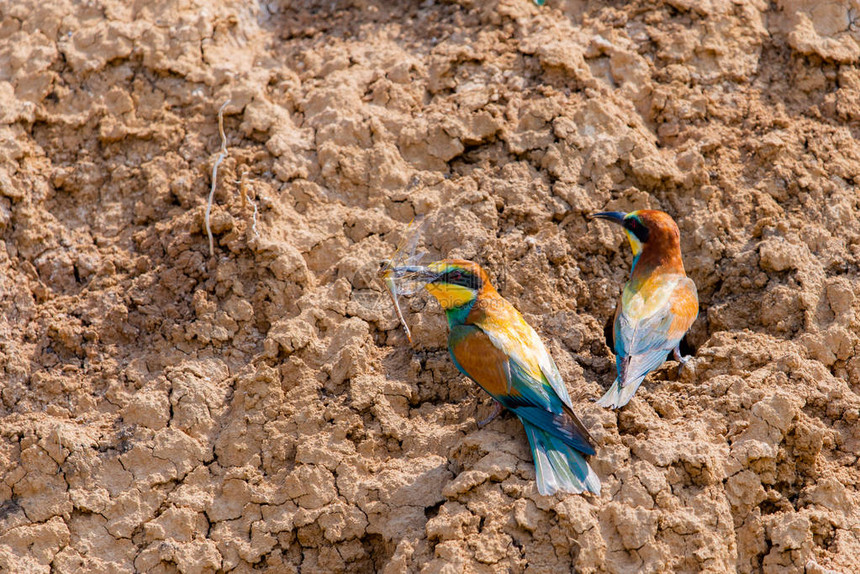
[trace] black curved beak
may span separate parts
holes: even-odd
[[[620,212],[610,211],[608,212],[601,212],[593,214],[592,217],[602,219],[621,225],[623,225],[624,220],[628,213]]]

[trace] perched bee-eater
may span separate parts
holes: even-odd
[[[613,384],[597,404],[606,407],[619,408],[627,404],[648,373],[661,365],[671,350],[683,368],[688,358],[682,358],[680,351],[680,342],[698,314],[697,290],[693,281],[686,276],[681,255],[679,230],[673,219],[663,211],[641,210],[627,214],[620,212],[603,212],[593,215],[620,225],[624,228],[634,255],[630,280],[626,283],[616,309],[613,329],[617,376]]]
[[[473,262],[462,260],[443,260],[424,267],[402,267],[394,271],[399,274],[418,273],[426,282],[425,287],[440,303],[446,314],[449,327],[448,345],[450,354],[457,369],[478,384],[497,401],[492,418],[504,407],[516,414],[524,426],[535,463],[538,492],[548,496],[560,490],[572,493],[591,492],[600,493],[600,481],[583,456],[595,454],[593,440],[573,411],[570,397],[557,367],[537,334],[516,309],[496,291],[482,268]]]

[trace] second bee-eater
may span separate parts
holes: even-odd
[[[585,459],[585,455],[595,454],[592,438],[572,410],[572,402],[557,367],[537,334],[516,309],[495,290],[483,269],[473,262],[462,260],[443,260],[424,267],[405,267],[394,270],[400,275],[411,273],[420,274],[426,282],[425,287],[440,303],[446,314],[449,327],[448,348],[454,363],[459,371],[477,383],[501,405],[515,414],[524,425],[535,463],[538,492],[548,496],[558,491],[600,493],[600,481]]]
[[[615,212],[603,212],[593,215],[620,225],[624,228],[634,255],[630,279],[626,284],[616,308],[613,331],[617,373],[614,383],[597,404],[605,407],[620,408],[628,403],[648,373],[660,366],[671,351],[682,366],[687,360],[680,355],[680,342],[698,314],[697,290],[693,281],[686,276],[681,254],[679,229],[673,219],[663,211],[642,210],[629,213]]]

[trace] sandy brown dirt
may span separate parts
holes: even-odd
[[[550,1],[540,9],[527,0],[440,2],[270,2],[166,0],[32,0],[0,3],[0,369],[0,571],[5,572],[518,572],[860,572],[860,317],[860,7],[855,0],[720,0]],[[372,275],[418,213],[428,216],[424,242],[431,256],[459,256],[478,260],[546,341],[599,448],[591,462],[604,483],[601,497],[538,495],[523,427],[509,413],[479,431],[475,423],[490,412],[489,399],[456,371],[445,351],[446,324],[436,303],[417,296],[404,303],[417,345],[412,350]],[[673,362],[653,374],[628,406],[617,413],[593,406],[615,375],[603,328],[627,275],[632,256],[619,230],[585,216],[594,210],[665,209],[679,221],[687,270],[699,287],[702,311],[688,338],[697,353],[680,377]],[[217,109],[225,100],[229,155],[221,166],[212,219],[217,255],[210,259],[202,221],[218,146]]]

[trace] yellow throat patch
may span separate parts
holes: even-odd
[[[439,302],[443,309],[451,309],[459,307],[472,301],[477,295],[472,289],[458,285],[448,284],[429,283],[425,287]]]
[[[630,244],[634,257],[638,256],[642,250],[642,244],[634,234],[629,231],[625,229],[626,234]]]

